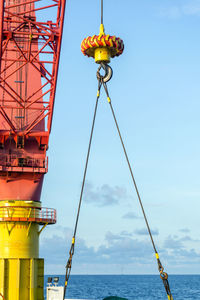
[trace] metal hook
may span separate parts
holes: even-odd
[[[113,73],[112,68],[108,65],[104,63],[101,63],[97,71],[97,78],[98,80],[102,80],[105,83],[109,81],[112,77]],[[105,75],[104,76],[100,74],[100,70],[103,69],[104,69],[105,73]]]

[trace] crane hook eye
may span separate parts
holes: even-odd
[[[97,78],[98,80],[102,80],[105,83],[109,81],[112,77],[113,73],[112,68],[108,65],[104,63],[101,63],[97,71]],[[105,72],[105,74],[103,75],[100,74],[101,69],[103,69]]]

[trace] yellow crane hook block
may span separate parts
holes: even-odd
[[[110,58],[114,58],[115,56],[119,56],[123,53],[124,49],[124,45],[123,40],[118,37],[114,36],[106,35],[104,31],[104,26],[102,23],[100,26],[100,31],[99,35],[97,35],[89,36],[82,41],[81,46],[81,50],[84,55],[89,57],[93,57],[94,58],[96,63],[108,63],[110,62]]]

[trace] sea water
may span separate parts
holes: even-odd
[[[126,298],[130,300],[134,299],[141,300],[163,300],[167,299],[166,293],[162,281],[158,275],[71,275],[68,286],[66,298],[75,299],[86,299],[101,300],[106,297],[111,296],[117,296]],[[171,289],[174,300],[183,300],[188,299],[193,300],[200,299],[200,275],[170,275],[169,280]],[[64,276],[54,275],[60,277],[59,285],[64,285]],[[47,284],[47,280],[48,276],[45,276],[45,287]]]

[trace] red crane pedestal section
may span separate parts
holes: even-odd
[[[0,275],[0,299],[13,300],[43,300],[43,276],[44,272],[43,260],[39,258],[39,236],[46,225],[56,223],[56,210],[42,208],[40,200],[44,175],[48,170],[48,159],[46,155],[51,129],[58,72],[62,35],[66,0],[6,0],[0,3]]]

